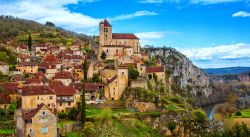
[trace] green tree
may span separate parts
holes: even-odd
[[[99,57],[103,60],[106,60],[106,56],[107,56],[105,52],[103,51],[102,50],[101,57]]]
[[[85,95],[85,87],[83,87],[82,92],[82,105],[81,118],[82,124],[84,125],[86,121],[86,108]],[[83,82],[83,84],[84,84],[84,83]]]
[[[158,78],[157,76],[154,72],[153,74],[153,78],[156,83]]]
[[[32,40],[31,33],[29,33],[28,42],[28,48],[30,52],[32,49]]]
[[[55,24],[51,22],[47,21],[45,24],[45,26],[55,27]]]
[[[176,126],[177,126],[175,122],[171,121],[167,124],[168,129],[171,131],[172,134],[175,128],[176,130]]]
[[[200,123],[203,122],[205,122],[207,120],[207,116],[205,112],[203,111],[205,110],[199,109],[195,109],[197,110],[192,110],[192,115],[193,119]]]
[[[101,81],[99,77],[99,74],[94,74],[92,80],[90,81],[97,83]]]
[[[9,58],[9,57],[5,51],[1,51],[3,52],[0,52],[0,61],[7,62],[8,62]]]
[[[148,79],[151,80],[152,78],[152,74],[148,74]]]
[[[94,124],[91,122],[86,122],[84,126],[83,132],[86,137],[93,137],[94,136],[96,131],[94,127]]]
[[[129,79],[132,80],[138,79],[136,78],[139,76],[139,72],[135,69],[131,67],[129,67],[128,70]]]
[[[78,113],[79,115],[79,110],[77,108],[73,108],[71,109],[70,110],[68,114],[69,118],[69,119],[74,120],[76,120]]]

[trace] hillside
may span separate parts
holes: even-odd
[[[74,33],[55,26],[56,25],[51,22],[47,22],[46,24],[41,24],[34,21],[17,18],[10,16],[2,16],[4,15],[0,16],[0,44],[6,44],[10,46],[16,46],[19,44],[27,44],[27,41],[29,33],[32,35],[33,41],[34,44],[39,43],[37,44],[44,43],[49,43],[61,45],[72,45],[76,40],[85,41],[85,42],[89,40],[89,38],[87,35]]]
[[[250,67],[230,67],[228,68],[210,68],[204,69],[204,70],[206,74],[215,75],[233,75],[243,73],[249,71],[250,71]]]
[[[212,96],[212,89],[210,86],[209,80],[207,76],[205,74],[203,70],[197,67],[185,56],[176,50],[172,48],[152,48],[148,49],[149,52],[151,57],[155,55],[156,59],[161,61],[163,65],[165,65],[166,69],[166,73],[168,73],[169,77],[170,89],[174,92],[181,92],[178,94],[181,94],[186,97],[191,97],[193,100],[193,104],[196,106],[201,106],[213,102],[213,100],[210,100],[209,97]]]

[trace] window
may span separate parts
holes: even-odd
[[[68,102],[68,106],[72,105],[71,104],[71,102]]]
[[[62,106],[62,103],[60,103],[60,106]]]
[[[108,49],[106,50],[107,52],[108,54]]]
[[[43,111],[42,114],[45,115],[45,111]]]
[[[46,105],[49,107],[50,107],[50,104]]]
[[[37,100],[39,100],[39,96],[38,95]]]
[[[122,72],[122,75],[124,75],[124,72]]]
[[[116,53],[118,53],[118,49],[116,49]]]
[[[45,134],[48,132],[48,128],[47,127],[43,127],[42,129],[42,133]]]
[[[50,96],[50,100],[54,99],[52,98],[54,97]]]

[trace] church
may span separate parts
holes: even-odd
[[[105,19],[105,20],[100,22],[99,25],[99,44],[101,48],[101,52],[105,52],[107,56],[107,59],[116,59],[122,57],[120,56],[128,55],[130,56],[134,54],[139,54],[140,52],[140,47],[139,38],[134,35],[135,34],[129,33],[112,33],[112,27],[109,22]]]

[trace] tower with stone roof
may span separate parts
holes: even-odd
[[[112,45],[112,27],[109,22],[105,19],[105,20],[100,22],[99,25],[99,43],[101,46],[106,45]]]

